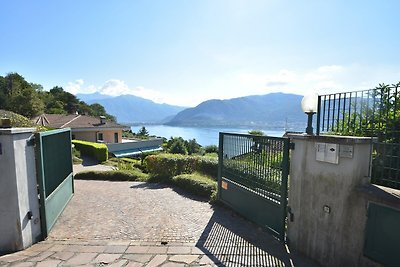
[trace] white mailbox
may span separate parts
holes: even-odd
[[[338,164],[339,162],[339,144],[323,143],[316,143],[316,160],[319,161],[326,162],[334,164]]]

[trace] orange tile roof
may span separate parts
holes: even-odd
[[[59,114],[43,114],[32,119],[36,124],[43,126],[54,128],[114,128],[125,128],[126,126],[107,120],[102,124],[99,117],[88,116],[84,115],[77,115],[73,114],[69,115]]]

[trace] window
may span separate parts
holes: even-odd
[[[118,133],[114,133],[114,143],[118,143],[119,139],[118,137]]]
[[[98,141],[103,142],[103,133],[97,133],[97,141],[100,142]]]

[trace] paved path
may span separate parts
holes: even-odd
[[[97,160],[95,160],[89,157],[83,156],[82,157],[83,160],[81,164],[74,164],[73,167],[73,173],[75,174],[79,172],[86,171],[104,171],[113,170],[113,168],[114,167],[100,164],[98,164]]]
[[[106,266],[270,266],[315,266],[313,262],[294,253],[289,252],[284,245],[251,223],[225,208],[220,206],[212,207],[207,202],[195,200],[181,191],[158,184],[150,184],[135,182],[78,181],[75,184],[75,195],[56,224],[46,241],[39,243],[24,251],[0,257],[0,265],[11,266]]]

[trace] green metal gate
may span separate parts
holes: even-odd
[[[72,156],[71,147],[71,135],[70,128],[50,131],[35,133],[35,146],[37,174],[39,189],[42,238],[45,239],[58,218],[72,197],[74,192],[73,181]]]
[[[219,138],[219,163],[218,192],[219,200],[226,204],[250,220],[253,221],[276,236],[282,241],[285,237],[285,225],[287,201],[287,191],[289,167],[289,147],[290,143],[288,138],[284,138],[238,134],[224,133],[220,133]]]

